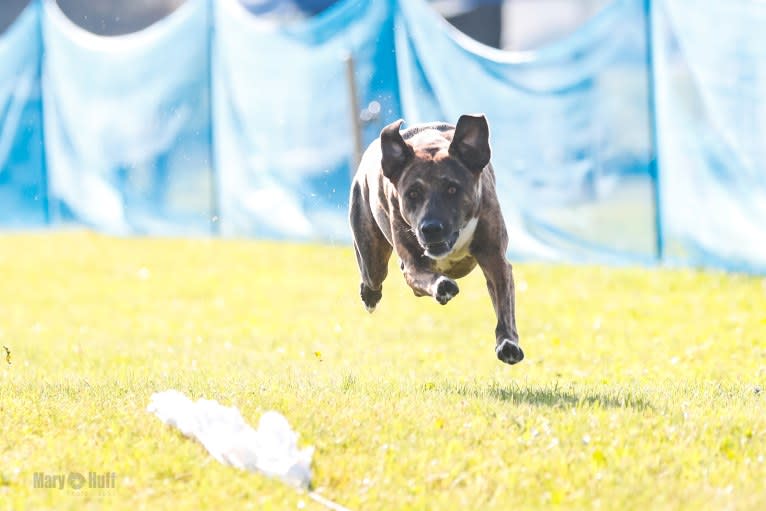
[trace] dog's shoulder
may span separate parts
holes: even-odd
[[[382,154],[379,137],[369,145],[363,154],[358,168],[354,178],[352,188],[359,190],[359,194],[380,224],[388,224],[389,197],[393,194],[393,184],[385,178],[381,170],[381,160]]]

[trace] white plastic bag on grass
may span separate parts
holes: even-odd
[[[311,460],[314,448],[297,449],[298,434],[292,430],[285,417],[274,411],[263,413],[257,431],[249,426],[236,408],[223,406],[214,400],[200,399],[194,402],[177,390],[168,390],[152,394],[147,410],[156,415],[166,424],[177,428],[185,435],[199,441],[219,462],[250,471],[257,471],[273,477],[277,477],[300,488],[308,488],[311,480]]]

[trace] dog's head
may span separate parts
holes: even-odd
[[[400,214],[409,225],[427,256],[436,259],[444,258],[451,253],[466,226],[477,218],[481,199],[481,173],[490,161],[489,128],[484,115],[462,115],[458,121],[450,140],[449,131],[425,130],[405,140],[400,131],[402,119],[385,127],[381,134],[382,166],[383,174],[394,184],[398,197]]]

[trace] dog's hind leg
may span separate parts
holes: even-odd
[[[368,312],[373,312],[382,297],[382,284],[387,275],[388,263],[392,250],[391,246],[386,242],[385,237],[380,245],[376,243],[369,244],[365,242],[361,243],[354,242],[355,251],[361,275],[360,295],[365,306]]]
[[[367,204],[362,201],[360,185],[356,182],[352,191],[350,214],[350,221],[352,230],[355,253],[361,276],[360,296],[368,312],[373,312],[382,297],[382,284],[388,273],[388,263],[393,249],[379,228]]]

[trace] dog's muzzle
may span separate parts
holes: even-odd
[[[450,233],[441,221],[432,219],[427,219],[422,221],[418,227],[418,241],[428,257],[439,259],[449,254],[453,248],[459,236],[459,232]]]
[[[434,259],[438,259],[447,256],[452,250],[454,246],[457,239],[457,234],[456,232],[452,239],[447,241],[438,243],[428,244],[424,247],[425,251],[425,255]]]

